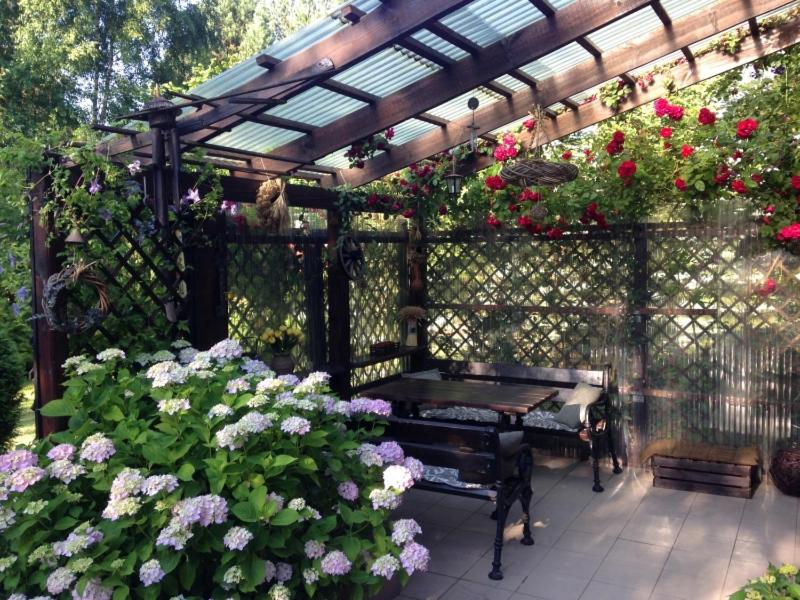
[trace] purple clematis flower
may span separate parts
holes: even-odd
[[[14,315],[15,316],[19,316],[21,311],[20,307],[17,303],[13,303],[11,306],[12,311]]]
[[[20,287],[20,288],[16,290],[16,296],[18,301],[23,302],[25,301],[28,296],[28,289],[24,287]]]
[[[194,204],[200,201],[201,199],[199,192],[197,188],[193,188],[188,190],[187,194],[184,196],[183,201],[186,204]]]
[[[8,260],[10,269],[14,269],[17,263],[17,260],[15,255],[11,252],[8,253]]]
[[[239,205],[237,202],[229,200],[223,200],[221,207],[222,211],[228,213],[232,216],[236,216],[239,212]]]
[[[89,187],[89,193],[93,195],[97,194],[98,193],[102,190],[102,186],[100,184],[97,179],[93,179]]]

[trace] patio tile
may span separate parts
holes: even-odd
[[[427,522],[421,523],[422,533],[419,538],[419,542],[429,547],[443,540],[452,530],[451,528],[443,528]]]
[[[578,600],[583,593],[589,583],[589,579],[578,575],[570,575],[545,569],[541,565],[532,571],[517,591],[533,595],[533,594],[546,600]]]
[[[591,581],[581,597],[581,600],[649,600],[650,594],[649,589],[635,589],[627,588],[612,584],[605,583],[597,581]]]
[[[429,572],[427,573],[415,573],[410,579],[408,584],[403,591],[403,596],[415,600],[437,600],[443,596],[449,588],[457,582],[457,579]]]
[[[504,579],[492,583],[503,589],[513,591],[517,590],[524,580],[531,572],[545,557],[551,551],[550,547],[537,544],[533,546],[526,546],[516,543],[504,544],[501,560]],[[464,575],[463,579],[474,582],[485,583],[489,581],[488,574],[491,570],[491,565],[493,558],[493,551],[489,550]]]
[[[645,495],[639,506],[639,510],[651,514],[685,516],[689,512],[697,494],[695,493],[662,488],[650,488]]]
[[[597,534],[571,530],[566,530],[555,544],[556,548],[567,550],[588,555],[593,557],[604,558],[611,548],[616,540],[617,536],[611,533],[601,533]]]
[[[470,512],[474,512],[486,505],[491,503],[483,499],[452,495],[442,494],[442,499],[437,504],[438,506],[456,508]]]
[[[732,560],[759,563],[766,567],[770,561],[774,564],[793,563],[795,559],[795,545],[785,542],[752,541],[748,540],[737,539],[735,543],[732,556]]]
[[[436,526],[453,528],[457,527],[472,516],[472,512],[440,505],[434,505],[418,515],[418,519],[422,524],[429,523]]]
[[[513,592],[508,590],[505,590],[495,585],[488,585],[467,581],[459,581],[452,587],[448,591],[442,598],[442,600],[508,600]]]
[[[493,537],[467,531],[453,531],[440,542],[430,549],[431,559],[429,568],[431,572],[454,577],[461,577],[487,552],[492,548]]]
[[[594,575],[593,580],[634,589],[652,590],[661,572],[669,554],[669,548],[624,540],[617,540]]]
[[[545,569],[551,572],[578,576],[590,579],[602,562],[603,557],[594,556],[584,553],[567,550],[556,547],[551,550],[539,564],[537,568],[541,569]]]
[[[656,584],[653,592],[688,600],[716,600],[721,593],[729,563],[729,559],[711,558],[701,553],[673,549]]]
[[[722,597],[727,599],[729,595],[741,588],[752,579],[756,578],[764,574],[767,564],[760,562],[752,562],[735,559],[731,561],[728,569],[726,579],[724,584]]]
[[[667,514],[647,509],[645,510],[641,504],[621,533],[620,537],[628,540],[671,547],[677,538],[684,521],[685,517]]]
[[[712,517],[720,514],[731,515],[737,513],[741,515],[748,500],[741,498],[730,497],[699,493],[696,496],[689,512],[690,515],[706,517]]]
[[[673,548],[692,552],[701,553],[712,558],[717,558],[730,559],[734,546],[734,540],[727,540],[718,538],[711,535],[707,535],[700,531],[682,529],[677,538]]]

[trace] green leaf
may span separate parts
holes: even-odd
[[[40,412],[43,416],[50,417],[72,417],[77,411],[75,406],[73,403],[63,399],[57,399],[49,402],[42,407]]]
[[[158,559],[162,569],[165,573],[169,573],[173,571],[178,565],[182,556],[181,552],[165,552],[158,555]]]
[[[347,556],[351,561],[355,560],[359,553],[361,549],[361,545],[360,541],[357,537],[349,536],[342,539],[342,544],[343,550]]]
[[[283,467],[293,463],[298,459],[294,456],[282,454],[275,457],[273,463],[275,467]]]
[[[258,516],[256,510],[250,502],[239,502],[233,506],[231,510],[234,515],[242,521],[250,523],[258,521]]]
[[[186,560],[181,566],[178,575],[181,584],[184,589],[191,589],[196,577],[196,568],[197,562],[192,560]]]
[[[161,445],[154,443],[150,443],[142,447],[142,454],[146,460],[153,464],[167,465],[172,463],[169,452]]]
[[[706,187],[704,182],[702,180],[699,180],[695,181],[694,186],[697,190],[701,192],[705,191]]]
[[[53,527],[58,531],[69,529],[73,527],[78,523],[77,519],[70,516],[64,516],[57,521]]]
[[[127,600],[130,596],[130,591],[128,587],[124,585],[115,589],[111,600]]]
[[[250,492],[249,497],[249,502],[255,509],[259,511],[265,507],[266,503],[267,495],[267,491],[266,487],[262,485],[255,488]]]
[[[195,467],[190,463],[183,463],[176,473],[177,478],[182,481],[191,481],[192,477],[195,472]]]
[[[282,510],[270,519],[270,524],[277,526],[285,526],[293,524],[299,520],[299,515],[297,511],[288,508]]]

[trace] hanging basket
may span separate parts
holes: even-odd
[[[94,328],[104,319],[108,312],[109,298],[106,286],[96,273],[91,269],[91,265],[79,263],[50,276],[45,284],[43,289],[42,308],[44,316],[49,326],[54,330],[70,334],[75,334],[87,331]],[[69,289],[80,284],[87,285],[94,288],[98,298],[96,306],[88,309],[83,313],[73,316],[69,316],[67,308],[66,295]]]
[[[551,186],[562,184],[575,180],[578,174],[578,168],[570,163],[556,163],[537,158],[521,160],[505,165],[500,172],[501,178],[507,182],[524,186],[534,185]]]
[[[285,185],[281,179],[272,179],[264,182],[259,187],[256,198],[256,206],[259,219],[264,227],[271,232],[283,234],[287,233],[291,227],[291,221],[289,207],[284,193]]]

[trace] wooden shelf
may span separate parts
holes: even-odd
[[[351,369],[364,367],[416,354],[427,350],[427,348],[419,346],[415,347],[402,346],[391,352],[379,354],[371,354],[366,356],[356,357],[352,357],[350,363]]]

